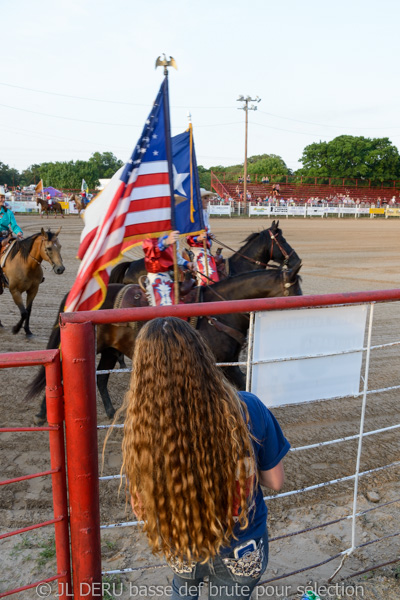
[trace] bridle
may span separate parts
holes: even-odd
[[[279,242],[278,237],[279,233],[272,233],[271,229],[267,229],[270,236],[271,241],[271,245],[270,256],[269,260],[272,260],[273,254],[274,244],[276,244],[282,254],[284,258],[283,264],[283,268],[287,268],[288,263],[291,256],[294,252],[293,248],[289,254],[288,254]],[[216,238],[214,237],[215,242],[218,244],[250,262],[259,266],[269,268],[277,268],[261,261],[259,261],[254,259],[233,249]]]
[[[45,246],[44,251],[49,260],[49,262],[52,267],[53,268],[57,266],[54,262],[50,256],[48,251],[46,247]],[[33,256],[29,253],[29,255],[37,264],[41,264],[41,261],[38,260]],[[46,240],[42,239],[41,243],[42,245],[45,241]],[[54,242],[53,245],[54,247]]]
[[[293,248],[289,255],[278,241],[277,234],[272,233],[271,229],[267,230],[269,234],[271,239],[271,243],[270,260],[272,260],[274,244],[275,243],[278,247],[284,257],[283,267],[287,267],[290,257],[293,253],[294,252]]]

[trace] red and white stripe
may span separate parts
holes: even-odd
[[[115,174],[108,185],[87,207],[84,218],[85,222],[78,254],[82,261],[74,284],[67,299],[65,310],[69,312],[80,310],[96,310],[104,300],[111,270],[123,253],[133,246],[140,243],[148,236],[154,236],[171,230],[171,197],[168,166],[168,161],[143,162],[138,169],[133,169],[127,185],[120,179],[124,166]]]

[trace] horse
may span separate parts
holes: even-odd
[[[253,271],[267,266],[271,260],[281,265],[285,265],[289,268],[293,268],[302,261],[283,236],[282,231],[279,227],[279,221],[274,220],[270,228],[249,235],[244,241],[244,245],[227,260],[227,272],[225,276],[234,276],[249,271]],[[147,274],[145,267],[144,258],[130,262],[126,261],[119,264],[113,268],[110,274],[110,283],[138,283],[139,277]],[[220,279],[224,277],[220,273]]]
[[[64,217],[63,210],[59,201],[53,201],[51,205],[48,204],[47,200],[42,199],[38,196],[36,199],[36,204],[41,206],[40,207],[41,216],[43,219],[43,212],[45,212],[47,216],[47,218],[49,217],[49,213],[54,212],[55,214],[55,218],[57,218],[57,212],[61,212],[60,213],[63,219]]]
[[[300,278],[298,274],[301,263],[292,269],[274,269],[249,272],[228,278],[213,285],[200,287],[200,299],[197,298],[198,288],[192,291],[191,302],[214,302],[214,301],[301,295]],[[196,327],[211,349],[217,362],[237,362],[242,347],[245,341],[250,319],[246,313],[226,314],[227,315],[201,317],[197,320]],[[121,353],[131,359],[137,334],[143,324],[141,321],[136,323],[102,324],[97,327],[97,352],[101,355],[97,370],[106,370],[113,369]],[[100,310],[113,308],[122,290],[126,290],[124,308],[138,306],[136,298],[141,297],[140,304],[145,306],[145,300],[138,285],[111,284],[108,288],[105,300]],[[107,387],[109,374],[97,375],[97,384],[108,418],[113,418],[115,411]],[[44,390],[45,382],[45,372],[43,366],[29,386],[25,400],[30,401]],[[245,379],[238,366],[223,367],[224,375],[239,389],[245,389]],[[46,348],[58,348],[60,343],[59,315],[58,315]],[[43,423],[46,417],[46,406],[44,397],[39,412],[34,419],[37,424]],[[67,295],[61,304],[59,313],[63,311]]]
[[[43,260],[49,262],[56,274],[62,274],[65,270],[60,252],[61,246],[58,239],[58,235],[61,227],[54,233],[49,230],[45,232],[43,228],[39,232],[23,240],[14,242],[2,268],[8,281],[8,286],[14,301],[19,309],[21,317],[19,321],[12,329],[13,334],[18,334],[23,324],[26,336],[33,336],[29,324],[33,301],[37,295],[38,289],[44,278],[41,264]],[[22,297],[24,291],[27,295],[25,308]]]
[[[74,202],[75,206],[78,210],[78,215],[80,215],[81,211],[85,209],[86,207],[83,201],[81,196],[78,194],[73,194],[67,198],[68,202]]]

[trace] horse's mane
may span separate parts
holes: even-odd
[[[10,252],[10,258],[14,258],[19,251],[24,261],[27,260],[32,249],[32,247],[35,241],[41,234],[41,231],[28,237],[23,240],[18,240],[14,243]],[[49,240],[53,238],[55,234],[49,230],[46,232]]]
[[[243,244],[246,244],[251,242],[257,238],[259,236],[265,236],[267,231],[268,231],[268,228],[259,232],[255,232],[250,234],[248,237],[243,240],[242,241]],[[279,228],[275,229],[276,233],[281,233],[281,229]]]

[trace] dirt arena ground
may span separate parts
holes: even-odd
[[[314,219],[281,220],[284,235],[302,258],[303,293],[310,294],[400,288],[400,224],[398,220],[370,219]],[[78,267],[76,256],[82,223],[78,216],[45,220],[35,216],[20,216],[18,220],[26,236],[37,232],[43,224],[55,230],[62,223],[60,238],[66,272],[58,277],[46,265],[44,281],[33,306],[31,328],[35,336],[27,341],[23,332],[13,337],[11,329],[20,315],[8,292],[0,296],[0,318],[4,326],[0,331],[0,353],[45,348],[61,299],[73,283]],[[359,571],[400,558],[400,539],[398,535],[364,547],[350,557],[335,580],[337,587],[321,593],[321,598],[358,598],[399,600],[400,564],[392,564],[360,576]],[[358,397],[278,408],[273,410],[293,447],[355,434],[359,431],[361,401]],[[128,575],[107,575],[113,597],[133,598],[141,586],[168,585],[172,578],[167,568],[146,570],[145,565],[161,565],[163,561],[150,555],[139,531],[129,528],[102,531],[103,567],[105,571],[132,567],[137,569]],[[353,483],[348,482],[268,502],[270,537],[288,534],[351,514]],[[270,543],[270,562],[263,581],[279,578],[282,574],[320,563],[350,546],[351,520]],[[12,587],[25,584],[56,572],[52,532],[52,527],[0,541],[0,593]],[[285,460],[286,482],[283,492],[354,474],[356,461],[357,442],[347,442],[288,455]],[[52,518],[51,485],[48,478],[38,478],[0,488],[0,533]],[[21,434],[1,434],[0,468],[2,480],[49,468],[47,434]],[[0,426],[30,426],[39,403],[28,405],[23,401],[25,387],[36,369],[0,370]],[[363,511],[375,507],[373,491],[381,504],[400,499],[399,467],[392,467],[360,479],[358,510]],[[394,503],[368,513],[357,520],[357,544],[363,544],[400,531],[400,503]],[[259,588],[258,597],[297,598],[298,587],[312,582],[322,586],[340,563],[338,559],[324,565]],[[400,461],[400,437],[398,428],[385,433],[364,438],[361,471]],[[365,430],[373,430],[400,423],[399,390],[368,396]],[[397,346],[372,353],[369,390],[400,385],[398,350]],[[217,237],[236,250],[248,234],[270,226],[270,219],[213,219],[212,228]],[[376,305],[372,345],[400,340],[400,303]],[[114,481],[101,483],[101,523],[115,523],[126,519],[124,498],[117,495],[118,484]],[[120,432],[115,432],[107,445],[104,475],[117,474],[120,464]],[[128,384],[128,374],[113,374],[110,379],[110,390],[115,406],[119,405]],[[102,404],[98,401],[99,424],[108,424]],[[17,595],[31,600],[38,597],[34,589]],[[136,249],[128,254],[132,258],[141,256],[141,251]],[[105,434],[99,431],[100,451]]]

